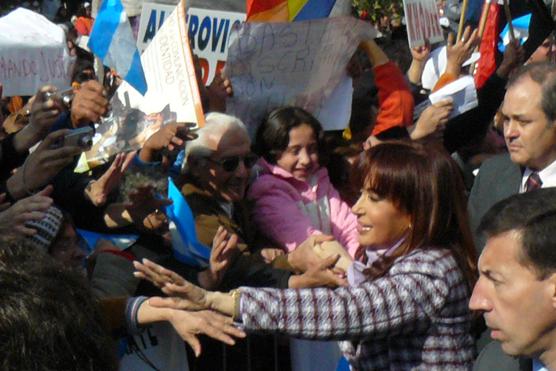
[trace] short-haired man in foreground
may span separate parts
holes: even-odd
[[[479,229],[487,235],[487,242],[479,260],[479,279],[476,284],[469,305],[472,310],[482,311],[487,325],[491,331],[491,336],[495,341],[486,347],[477,360],[474,370],[549,370],[556,369],[556,241],[553,237],[556,230],[556,189],[549,188],[516,195],[501,201],[492,207],[482,220]]]

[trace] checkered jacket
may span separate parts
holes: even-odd
[[[417,250],[396,260],[386,275],[373,281],[368,281],[357,287],[344,287],[333,290],[324,288],[279,290],[263,288],[242,288],[241,304],[240,308],[243,322],[247,330],[267,330],[310,339],[330,339],[345,340],[339,343],[353,370],[466,370],[471,368],[474,357],[473,341],[469,332],[471,317],[468,307],[470,293],[460,270],[450,251],[444,249]]]

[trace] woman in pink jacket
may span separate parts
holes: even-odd
[[[359,246],[357,239],[357,221],[349,206],[341,200],[338,192],[331,183],[326,168],[321,166],[319,162],[320,144],[323,132],[321,125],[311,114],[298,107],[284,107],[273,110],[258,129],[255,142],[255,150],[261,157],[254,169],[254,178],[247,197],[255,203],[253,219],[261,231],[289,253],[310,236],[316,234],[332,235],[349,253],[353,257]]]

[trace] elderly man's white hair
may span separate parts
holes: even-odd
[[[218,142],[223,135],[229,131],[242,131],[248,139],[249,137],[247,129],[241,120],[234,116],[216,112],[211,112],[205,118],[205,125],[196,132],[198,136],[196,139],[186,142],[184,160],[182,164],[182,173],[185,173],[188,169],[188,163],[191,157],[201,158],[210,156],[213,152],[210,145],[211,141]]]

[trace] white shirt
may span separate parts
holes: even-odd
[[[542,183],[541,188],[556,187],[556,160],[542,170],[538,172],[540,178]],[[524,193],[526,185],[527,180],[532,172],[534,171],[529,168],[526,168],[523,174],[521,182],[520,193]]]

